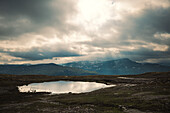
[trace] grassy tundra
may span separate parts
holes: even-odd
[[[57,76],[35,75],[0,75],[0,113],[169,113],[170,109],[170,72],[161,72],[163,73],[156,72],[151,73],[147,73],[138,75],[119,76],[121,75],[103,75],[81,76]],[[81,81],[93,81],[108,84],[115,84],[118,86],[98,90],[91,92],[87,93],[73,94],[74,93],[63,94],[49,95],[45,93],[19,93],[16,86],[25,85],[25,84],[42,82],[53,81],[58,81],[58,80]],[[126,84],[136,84],[136,86],[131,86]]]

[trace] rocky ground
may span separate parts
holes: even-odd
[[[82,76],[56,76],[34,75],[23,76],[7,75],[0,75],[0,113],[169,113],[170,109],[170,72],[158,73],[149,73],[138,75],[133,75],[121,76],[117,75],[109,76],[104,75]],[[55,95],[51,95],[44,93],[19,93],[17,87],[18,86],[36,82],[52,81],[56,81],[59,80],[84,81],[93,81],[108,84],[116,84],[115,87],[106,88],[87,93],[73,94],[74,93]]]

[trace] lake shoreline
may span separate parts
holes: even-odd
[[[117,75],[103,75],[81,76],[56,76],[34,75],[23,76],[9,75],[0,75],[0,89],[1,105],[0,112],[3,113],[24,112],[24,113],[31,112],[48,112],[50,111],[56,113],[60,112],[67,113],[69,110],[76,113],[80,112],[84,113],[87,112],[91,113],[96,112],[96,113],[109,112],[126,113],[124,112],[133,113],[151,113],[149,112],[158,113],[168,113],[169,109],[170,101],[170,72],[161,73],[155,72],[137,75],[129,75],[125,76]],[[108,88],[102,89],[87,93],[74,94],[48,95],[44,93],[32,93],[28,94],[24,93],[19,93],[17,87],[17,86],[26,85],[32,83],[38,83],[52,81],[60,81],[58,80],[71,81],[82,81],[95,82],[109,84],[116,84],[117,86],[113,88]],[[138,84],[135,86],[125,86],[125,84]],[[131,79],[124,79],[119,77],[127,77]]]

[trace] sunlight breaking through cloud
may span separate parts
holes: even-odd
[[[145,0],[141,1],[131,0],[80,0],[38,0],[36,1],[32,0],[26,1],[17,0],[14,2],[7,0],[2,0],[0,3],[0,55],[0,63],[26,63],[61,62],[70,62],[76,60],[105,59],[123,58],[122,57],[132,58],[132,60],[145,61],[154,57],[158,57],[158,60],[162,56],[170,57],[170,50],[169,48],[170,40],[169,36],[170,32],[169,24],[170,16],[170,0]],[[10,60],[5,60],[5,56],[10,57]],[[153,55],[147,55],[148,52]],[[9,7],[10,3],[13,7]],[[128,53],[133,52],[133,55]],[[21,7],[18,7],[18,3]],[[160,55],[157,55],[158,51]]]

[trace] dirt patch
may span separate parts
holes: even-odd
[[[127,113],[154,113],[152,112],[143,112],[139,110],[135,109],[129,109],[124,111]]]

